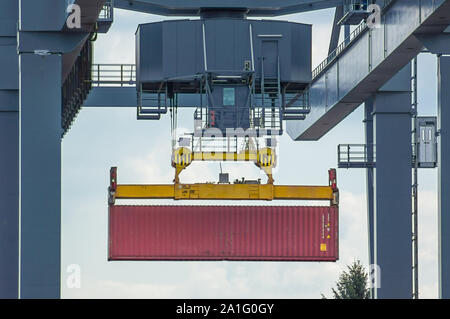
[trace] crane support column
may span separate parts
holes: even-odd
[[[408,65],[386,84],[374,97],[374,142],[376,146],[376,165],[374,177],[375,186],[374,193],[374,246],[375,250],[374,259],[375,263],[379,268],[379,284],[375,292],[375,298],[380,299],[403,298],[411,298],[412,294],[412,220],[411,215],[412,209],[411,182],[412,176],[411,165],[412,157],[411,134],[411,94],[410,65]]]
[[[17,35],[18,4],[17,0],[2,0],[0,4],[0,128],[0,299],[18,299],[18,289],[19,231],[19,166],[19,104],[18,91],[19,87],[17,47],[16,33]]]
[[[439,231],[439,297],[445,299],[450,299],[450,199],[448,195],[450,194],[450,56],[440,56],[438,59],[438,122],[440,134],[438,138],[439,152]]]
[[[18,231],[19,219],[18,209],[19,199],[19,170],[18,166],[19,146],[19,116],[17,111],[2,111],[1,108],[5,109],[5,104],[4,92],[0,89],[0,192],[0,295],[0,299],[18,299],[18,269],[19,235]],[[9,106],[14,107],[14,105]]]
[[[64,25],[65,17],[65,2],[21,0],[19,31],[20,99],[20,248],[20,275],[19,298],[60,299],[61,229],[61,109],[62,55],[63,39],[60,32]]]
[[[21,100],[20,104],[21,112],[21,202],[21,221],[20,234],[21,238],[20,261],[20,298],[60,298],[60,257],[61,213],[61,87],[61,56],[57,55],[41,56],[24,52],[20,56],[21,78]]]

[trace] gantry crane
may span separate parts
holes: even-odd
[[[0,65],[0,149],[0,199],[2,203],[0,232],[0,260],[0,296],[10,298],[59,298],[61,286],[61,137],[68,133],[81,107],[137,107],[139,119],[157,120],[169,112],[176,114],[177,108],[192,108],[195,121],[192,138],[187,142],[180,136],[172,136],[174,183],[166,185],[117,185],[117,172],[113,169],[110,190],[110,209],[114,214],[121,210],[114,199],[131,198],[189,198],[192,194],[207,198],[227,198],[252,197],[267,200],[287,197],[332,200],[336,204],[337,187],[329,186],[310,188],[277,186],[270,169],[277,162],[272,138],[285,132],[295,141],[314,141],[320,139],[364,102],[366,139],[363,163],[348,163],[367,169],[369,260],[381,269],[381,286],[373,291],[376,298],[409,298],[412,290],[411,158],[418,158],[411,150],[411,75],[407,64],[425,49],[438,57],[438,113],[436,132],[438,155],[433,164],[439,168],[439,291],[442,298],[450,298],[450,218],[449,145],[449,56],[450,0],[373,0],[369,1],[335,0],[300,0],[266,1],[238,0],[200,0],[196,1],[166,0],[69,0],[69,6],[79,5],[82,13],[79,28],[71,28],[65,23],[67,18],[76,13],[69,10],[67,1],[25,0],[3,0],[0,4]],[[137,66],[120,66],[119,77],[106,79],[99,65],[94,66],[92,59],[92,43],[97,32],[107,32],[113,17],[113,8],[170,16],[201,17],[193,21],[178,21],[141,25],[138,31]],[[182,184],[182,172],[194,160],[215,160],[216,153],[220,158],[248,159],[264,170],[268,178],[268,184]],[[325,9],[336,8],[329,56],[315,68],[311,68],[310,25],[250,19]],[[317,213],[320,232],[318,255],[326,254],[337,226],[330,227],[328,216],[336,216],[335,206],[331,205]],[[237,134],[240,147],[236,148],[227,142],[218,149],[205,149],[206,131],[213,130],[224,139],[227,128],[236,129],[240,127],[252,134]],[[339,45],[340,24],[345,26],[344,41]],[[233,237],[241,234],[246,227],[232,230]],[[377,5],[381,10],[369,11],[370,5]],[[288,220],[279,225],[288,226],[294,224]],[[357,25],[351,33],[347,24]],[[125,80],[124,69],[132,75]],[[223,247],[230,249],[230,239]]]

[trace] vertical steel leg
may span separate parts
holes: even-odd
[[[450,299],[450,196],[449,198],[450,190],[450,56],[440,56],[438,59],[438,124],[440,133],[438,138],[439,150],[439,230],[439,296],[443,299]]]
[[[0,5],[0,107],[0,299],[18,299],[19,265],[19,159],[19,104],[18,91],[19,87],[18,74],[18,66],[16,28],[18,17],[18,5],[17,0],[1,0]]]
[[[376,165],[374,177],[375,186],[374,198],[375,202],[374,215],[374,259],[380,270],[380,285],[375,293],[375,297],[380,299],[393,298],[412,298],[412,220],[411,216],[412,208],[411,185],[412,176],[411,113],[411,81],[410,64],[375,95],[374,106],[374,141],[376,145]]]
[[[30,53],[22,53],[19,58],[21,75],[20,80],[21,164],[21,183],[20,236],[21,240],[20,255],[20,298],[60,298],[60,245],[61,223],[61,77],[62,59],[60,55],[41,56]]]
[[[19,222],[18,206],[19,202],[19,169],[18,164],[19,148],[19,131],[18,112],[8,112],[0,111],[0,299],[14,299],[18,298],[18,270],[19,240],[18,232]],[[0,106],[3,102],[0,96]]]

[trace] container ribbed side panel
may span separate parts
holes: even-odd
[[[225,260],[248,261],[336,261],[338,257],[338,207],[272,206],[111,206],[109,213],[109,260]]]

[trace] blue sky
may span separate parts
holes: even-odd
[[[109,183],[109,167],[118,166],[119,183],[170,183],[174,177],[170,163],[170,121],[168,116],[160,121],[137,121],[135,109],[109,109],[83,108],[68,135],[63,139],[62,270],[62,298],[320,298],[321,293],[328,295],[340,272],[353,260],[359,259],[367,265],[367,232],[365,188],[365,171],[338,169],[338,183],[341,193],[340,218],[340,260],[335,263],[152,262],[107,262],[107,187]],[[280,165],[274,175],[278,184],[322,185],[327,183],[327,169],[337,166],[337,145],[344,143],[363,143],[362,106],[318,142],[294,142],[286,135],[281,137],[279,153]],[[420,175],[420,286],[423,298],[437,298],[437,170],[421,170]],[[138,24],[167,19],[162,17],[117,10],[113,26],[107,35],[100,35],[95,46],[95,63],[134,63],[134,34]],[[334,10],[323,10],[312,13],[284,16],[279,19],[313,24],[313,67],[326,57]],[[422,54],[419,58],[419,101],[420,115],[436,115],[436,57]],[[195,163],[182,174],[182,182],[200,182],[218,180],[219,164]],[[232,179],[243,177],[258,178],[262,175],[253,164],[225,164],[222,168],[230,173]],[[81,265],[81,289],[66,288],[66,267],[72,264]],[[183,112],[179,125],[191,127],[192,114]],[[277,202],[271,205],[285,204]]]

